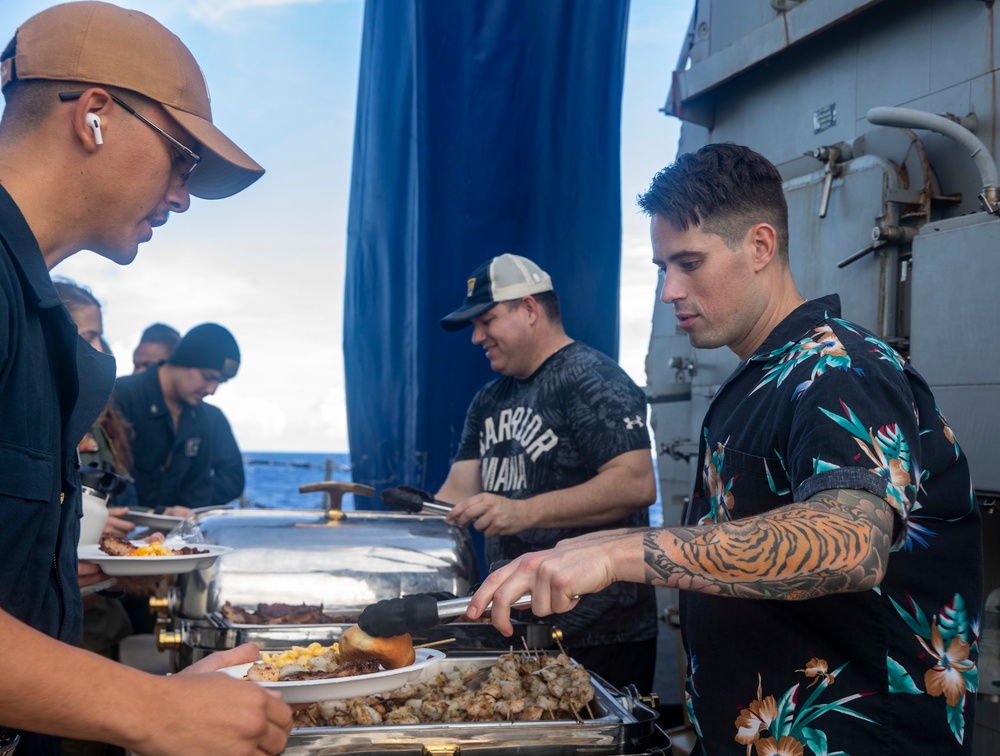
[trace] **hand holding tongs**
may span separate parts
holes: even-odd
[[[371,636],[380,637],[389,637],[426,630],[437,625],[441,619],[459,616],[467,612],[472,596],[438,601],[430,594],[415,594],[399,598],[387,599],[368,606],[361,613],[358,623],[362,630]],[[511,604],[511,608],[522,608],[531,605],[531,594],[526,594]],[[486,606],[486,612],[493,606],[491,602]]]
[[[406,486],[399,486],[382,490],[380,497],[382,501],[391,508],[413,514],[423,513],[428,514],[447,515],[455,505],[437,499],[431,494],[414,487]]]

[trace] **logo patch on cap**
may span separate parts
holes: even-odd
[[[225,358],[222,368],[220,372],[228,378],[231,378],[236,375],[239,365],[237,361],[231,358]]]
[[[467,297],[472,296],[475,286],[476,280],[475,276],[467,280]]]

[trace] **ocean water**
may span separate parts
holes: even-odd
[[[243,452],[246,483],[242,506],[255,508],[323,509],[323,493],[300,494],[299,487],[305,484],[328,480],[351,481],[350,454],[341,452],[317,453]],[[344,495],[343,508],[348,510],[353,508],[353,495]]]
[[[323,509],[323,493],[300,494],[298,489],[302,485],[326,480],[351,481],[350,454],[342,452],[315,453],[243,452],[246,479],[246,486],[243,498],[243,506],[256,508]],[[655,528],[663,525],[663,519],[659,496],[659,482],[657,479],[657,502],[650,507],[650,522]],[[347,493],[342,500],[342,509],[349,511],[354,508],[353,496]],[[367,501],[358,503],[362,507],[368,506]]]

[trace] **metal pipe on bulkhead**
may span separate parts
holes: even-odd
[[[945,135],[969,150],[969,155],[973,160],[982,179],[983,189],[980,198],[986,210],[990,213],[996,215],[1000,214],[1000,178],[995,160],[984,143],[964,126],[948,117],[917,110],[897,107],[874,107],[867,112],[867,120],[876,125],[929,130]]]

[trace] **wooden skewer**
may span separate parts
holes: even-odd
[[[569,656],[566,652],[566,651],[561,642],[560,639],[556,638],[556,643],[561,653],[566,656],[569,657]]]
[[[458,639],[453,637],[440,640],[417,645],[412,646],[415,649],[420,649],[432,647],[446,644],[454,642]]]

